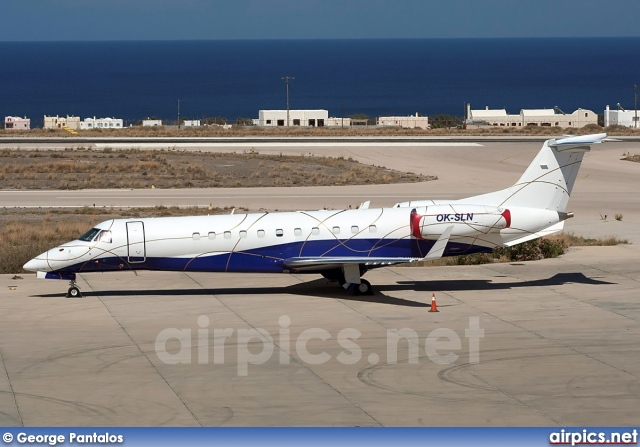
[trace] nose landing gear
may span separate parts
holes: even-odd
[[[69,283],[70,288],[69,286],[68,292],[66,296],[68,298],[80,298],[83,296],[82,295],[79,288],[74,280],[71,280]]]

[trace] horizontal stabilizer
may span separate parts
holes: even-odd
[[[503,244],[505,247],[509,247],[525,242],[535,239],[553,234],[562,231],[564,227],[564,220],[546,228],[535,233],[532,233],[515,240],[512,240]]]
[[[561,151],[562,150],[570,147],[591,145],[594,144],[599,144],[605,141],[609,141],[605,132],[600,134],[596,134],[579,136],[569,136],[556,139],[549,140],[548,145]]]

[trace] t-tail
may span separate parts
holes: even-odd
[[[590,145],[602,143],[607,137],[607,133],[582,136],[572,136],[556,139],[547,140],[535,158],[517,182],[512,186],[506,189],[465,199],[464,203],[475,204],[473,203],[503,207],[524,207],[566,212],[568,202],[572,191],[585,153],[590,150]]]
[[[568,202],[585,153],[590,150],[590,145],[597,144],[607,141],[607,133],[580,136],[570,136],[545,141],[540,151],[517,182],[513,185],[505,189],[454,201],[448,200],[423,200],[399,203],[394,206],[399,207],[410,207],[459,203],[507,208],[512,207],[522,207],[561,212],[566,212]]]
[[[511,246],[563,230],[565,220],[574,216],[566,209],[585,153],[589,151],[591,145],[607,141],[607,133],[581,136],[569,136],[545,141],[540,151],[516,183],[506,189],[457,200],[424,200],[399,203],[395,207],[409,207],[414,209],[415,233],[430,238],[442,231],[444,225],[464,220],[468,228],[454,228],[451,239],[471,237],[471,230],[483,233],[482,237],[471,242],[476,246],[479,242],[486,247],[497,246]]]

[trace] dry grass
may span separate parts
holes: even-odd
[[[611,236],[600,238],[586,238],[581,236],[577,236],[572,232],[563,233],[548,237],[548,239],[557,240],[563,240],[567,247],[578,246],[613,246],[623,244],[629,244],[629,241],[625,239],[619,239],[615,236]]]
[[[621,159],[625,161],[640,162],[640,155],[636,155],[626,154],[626,156]]]
[[[242,153],[212,153],[177,151],[144,151],[135,149],[95,151],[81,148],[62,151],[44,151],[0,150],[0,178],[5,189],[45,189],[162,188],[253,187],[276,186],[380,184],[429,181],[436,177],[418,175],[389,170],[385,168],[361,164],[352,159],[309,156],[262,155],[254,151]]]

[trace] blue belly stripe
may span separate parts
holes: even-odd
[[[260,272],[271,273],[289,271],[283,265],[283,260],[292,257],[317,257],[326,256],[335,257],[364,256],[393,258],[398,257],[424,257],[435,241],[413,239],[391,240],[367,239],[353,239],[342,241],[333,240],[297,242],[253,249],[248,251],[229,253],[207,253],[194,258],[160,257],[147,257],[144,262],[128,264],[118,257],[100,258],[98,262],[92,261],[67,267],[59,272],[83,272],[133,270],[188,271],[197,272]],[[451,256],[493,251],[487,247],[449,242],[443,256]]]

